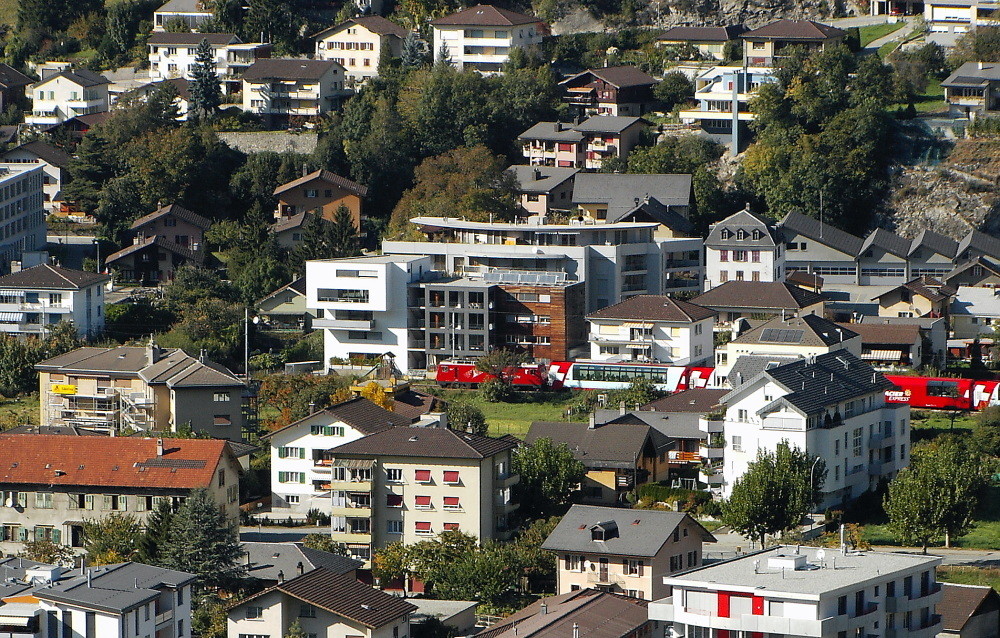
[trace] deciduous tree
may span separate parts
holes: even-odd
[[[571,451],[565,443],[554,443],[550,438],[540,438],[527,445],[523,445],[514,452],[512,467],[515,473],[519,475],[520,481],[515,487],[522,515],[528,518],[540,518],[564,511],[570,502],[570,498],[576,488],[583,480],[586,474],[586,470],[582,462],[576,459]]]
[[[96,565],[109,564],[134,560],[138,555],[143,534],[143,527],[134,515],[118,512],[113,512],[105,516],[95,519],[85,519],[83,527],[83,547],[88,554],[89,562]]]
[[[453,429],[481,435],[486,435],[488,430],[488,424],[482,411],[476,406],[468,402],[456,401],[451,401],[448,406],[447,414],[448,426]]]

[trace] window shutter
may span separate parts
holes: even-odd
[[[44,540],[44,528],[40,527],[34,527],[34,540],[39,541]]]
[[[279,447],[278,450],[278,455],[279,459],[281,459],[285,458],[285,448],[283,447]]]
[[[112,510],[112,499],[111,495],[103,495],[103,510]]]
[[[303,448],[299,448],[299,458],[301,459],[305,459],[305,449]]]
[[[85,505],[86,509],[90,510],[94,510],[94,494],[86,494],[85,497]]]
[[[301,473],[298,473],[299,483],[303,485],[306,481],[304,472],[299,472]]]
[[[19,507],[23,508],[27,508],[27,492],[17,492],[17,502]]]
[[[644,563],[643,561],[639,561],[638,566],[638,574],[640,577],[643,576],[644,572]],[[640,593],[640,598],[642,597]]]
[[[119,495],[119,509],[124,511],[128,511],[128,497],[125,495]]]
[[[53,528],[51,532],[51,538],[53,543],[60,544],[61,542],[61,530],[57,528]]]
[[[570,555],[564,555],[565,567],[567,570],[571,568],[571,559]]]
[[[20,527],[22,528],[18,528],[18,542],[27,542],[29,537],[29,533],[28,528],[24,527]]]

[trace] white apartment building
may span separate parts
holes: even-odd
[[[508,59],[511,49],[540,45],[547,30],[545,23],[534,17],[489,5],[479,4],[431,22],[435,63],[446,57],[459,69],[469,68],[484,72],[499,73]]]
[[[147,40],[150,82],[155,82],[180,78],[192,80],[196,62],[197,50],[202,41],[207,41],[211,48],[219,80],[231,91],[238,90],[243,73],[258,59],[270,57],[271,45],[262,43],[244,43],[235,34],[154,32]]]
[[[774,224],[748,210],[744,210],[712,225],[705,243],[705,291],[729,281],[746,281],[779,282],[784,281],[785,273],[784,243],[779,230]]]
[[[379,358],[388,353],[392,356],[396,367],[405,374],[411,367],[410,345],[408,341],[408,284],[419,282],[432,271],[433,259],[426,256],[391,254],[380,256],[310,261],[306,263],[307,307],[315,311],[314,328],[324,330],[324,369],[329,369],[332,359]]]
[[[30,334],[43,336],[57,324],[68,321],[76,327],[78,335],[83,338],[99,335],[104,329],[104,286],[110,279],[110,275],[74,270],[46,264],[42,264],[0,277],[0,333],[25,335]]]
[[[35,140],[7,150],[0,157],[0,167],[10,164],[17,165],[40,165],[43,169],[43,191],[46,208],[51,212],[57,212],[62,202],[62,187],[69,177],[68,166],[71,160],[71,156],[60,149],[41,140]]]
[[[0,167],[0,271],[8,272],[12,261],[21,261],[23,252],[41,250],[46,246],[46,229],[43,191],[45,178],[44,168],[39,165],[6,164]]]
[[[277,58],[258,59],[242,75],[242,107],[244,111],[258,114],[273,119],[301,118],[313,119],[335,109],[344,95],[345,81],[345,70],[340,64],[331,60],[320,60]]]
[[[49,126],[59,124],[68,119],[79,116],[109,111],[109,80],[103,76],[87,69],[69,69],[50,74],[46,69],[42,69],[42,80],[26,88],[26,96],[32,100],[32,109],[30,113],[25,113],[25,123],[37,126]]]
[[[332,459],[329,449],[391,427],[409,427],[410,421],[363,398],[354,398],[325,409],[261,437],[270,443],[271,459],[272,512],[281,517],[286,509],[290,514],[303,517],[311,509],[328,510],[332,503],[330,487],[332,472]]]
[[[589,324],[590,358],[596,361],[649,361],[688,366],[711,364],[714,353],[713,328],[716,312],[698,305],[664,296],[654,295],[638,295],[592,313],[587,318]]]
[[[738,385],[720,400],[726,407],[724,426],[725,445],[722,467],[724,496],[729,496],[735,481],[745,473],[749,463],[756,459],[758,450],[774,451],[784,441],[825,463],[827,471],[821,490],[819,509],[839,505],[875,487],[880,479],[889,479],[909,464],[909,405],[886,403],[884,391],[893,385],[883,375],[848,351],[837,351],[767,369]]]
[[[408,33],[405,28],[381,16],[371,15],[351,19],[343,23],[324,30],[313,36],[315,43],[315,58],[321,60],[333,60],[345,68],[347,86],[353,88],[376,76],[383,52],[387,51],[394,57],[401,56],[402,44]]]
[[[649,603],[649,618],[667,625],[664,635],[670,638],[727,638],[741,636],[767,635],[772,637],[843,638],[850,636],[880,636],[886,638],[933,638],[943,629],[940,615],[935,611],[942,595],[935,571],[942,558],[908,553],[862,552],[805,547],[777,546],[666,578],[662,581],[673,589],[670,596]]]
[[[731,153],[736,156],[746,145],[751,136],[750,123],[756,118],[750,109],[750,103],[761,85],[775,81],[772,69],[764,67],[741,67],[717,66],[700,73],[695,79],[695,97],[698,107],[680,110],[679,117],[683,123],[692,123],[700,125],[705,135],[717,142],[730,145]]]

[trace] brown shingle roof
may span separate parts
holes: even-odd
[[[434,412],[444,412],[447,408],[447,403],[441,399],[432,395],[412,390],[396,396],[393,402],[393,412],[408,419],[412,422],[415,422],[425,415]]]
[[[323,566],[315,569],[244,600],[239,604],[244,604],[274,591],[279,591],[305,602],[374,629],[382,627],[416,610],[416,606],[402,598],[393,596],[359,581],[351,575],[339,574]]]
[[[330,453],[335,456],[368,456],[377,455],[443,458],[465,458],[478,459],[487,458],[516,447],[521,442],[510,435],[498,438],[476,435],[443,428],[418,428],[398,427],[384,430],[331,449]]]
[[[665,450],[669,443],[667,437],[655,429],[645,424],[627,423],[607,423],[592,427],[586,422],[535,421],[531,425],[524,441],[529,444],[541,438],[547,438],[556,443],[564,443],[588,469],[601,468],[635,468],[637,455],[641,456],[647,441],[651,441],[658,451]]]
[[[172,204],[162,207],[157,210],[138,219],[129,227],[134,230],[163,217],[170,215],[174,216],[200,228],[205,231],[212,226],[212,221],[177,204]]]
[[[949,583],[941,583],[942,591],[942,596],[936,607],[936,611],[941,615],[944,629],[950,632],[961,632],[970,619],[975,615],[986,602],[992,599],[992,608],[1000,607],[1000,596],[992,587]]]
[[[488,5],[480,4],[432,21],[431,24],[445,26],[449,25],[488,26],[513,26],[541,22],[539,18]]]
[[[98,283],[106,281],[110,279],[109,275],[69,269],[47,264],[41,264],[23,270],[0,277],[0,288],[49,289],[76,290]]]
[[[745,308],[776,309],[798,310],[823,301],[823,296],[784,282],[768,282],[730,281],[712,289],[694,298],[692,302],[710,308],[730,308],[734,307]]]
[[[932,302],[937,302],[942,301],[948,298],[948,294],[942,294],[951,290],[941,286],[941,282],[930,278],[921,277],[900,285],[881,294],[871,299],[873,300],[880,299],[885,296],[900,289],[906,289],[915,294],[922,296]],[[935,285],[939,287],[937,291],[930,287],[930,285]]]
[[[920,342],[920,326],[915,324],[888,324],[866,323],[853,323],[849,324],[839,323],[839,325],[860,335],[862,344],[877,344],[910,345]]]
[[[262,436],[262,438],[269,438],[278,432],[295,427],[304,422],[312,419],[318,414],[328,414],[332,418],[346,423],[363,434],[370,435],[394,427],[408,427],[412,421],[406,416],[385,409],[363,397],[355,397],[316,412],[304,418]]]
[[[810,20],[796,20],[782,19],[745,33],[740,36],[746,39],[771,39],[794,40],[824,40],[844,36],[845,32],[838,28],[826,25]]]
[[[128,246],[108,256],[105,260],[105,264],[110,264],[120,259],[153,245],[155,245],[186,258],[197,263],[203,262],[204,256],[201,251],[195,252],[172,241],[164,237],[157,235],[151,237]]]
[[[401,38],[405,38],[409,32],[406,28],[391,21],[381,16],[373,15],[353,18],[342,23],[323,30],[313,35],[312,38],[318,38],[338,31],[348,25],[355,24],[362,26],[374,33],[381,35],[392,35]]]
[[[747,30],[743,25],[732,25],[730,26],[707,27],[685,26],[677,26],[669,29],[659,36],[658,41],[691,41],[714,42],[725,42],[736,38]]]
[[[34,140],[9,150],[5,155],[19,150],[23,150],[31,153],[43,161],[51,165],[61,168],[66,168],[71,160],[71,156],[58,148],[41,140]]]
[[[592,75],[618,88],[624,88],[642,86],[649,86],[656,84],[657,80],[648,74],[633,66],[617,66],[589,69],[560,82],[560,86],[569,84],[582,77]]]
[[[217,46],[240,42],[240,40],[235,34],[221,33],[163,32],[154,32],[147,38],[147,45],[165,45],[198,46],[204,39],[211,45]]]
[[[698,321],[716,316],[716,312],[706,307],[660,295],[637,295],[626,300],[589,314],[587,319],[614,319],[677,322],[685,322]]]
[[[0,435],[0,483],[23,485],[134,487],[189,489],[210,486],[221,459],[230,453],[226,440],[214,439],[163,439],[163,456],[157,456],[157,440],[153,438],[119,437],[73,437],[39,434]]]
[[[361,197],[367,196],[368,188],[346,178],[340,176],[328,170],[322,169],[308,174],[295,180],[288,182],[277,187],[273,194],[278,195],[289,190],[305,184],[316,179],[321,180],[350,191]]]
[[[664,412],[682,412],[705,413],[709,412],[718,405],[721,399],[729,390],[719,389],[698,388],[684,391],[663,397],[641,406],[640,410],[650,410]]]
[[[319,80],[332,68],[340,65],[333,61],[290,58],[263,58],[254,62],[243,74],[244,81],[293,80]]]
[[[23,87],[32,84],[34,80],[6,64],[0,63],[0,85],[4,88],[14,88]]]
[[[545,597],[476,634],[476,638],[540,638],[550,636],[571,636],[576,633],[585,638],[618,638],[631,635],[648,622],[648,601],[590,589],[585,589],[560,595]],[[543,603],[547,608],[545,614],[540,613]]]

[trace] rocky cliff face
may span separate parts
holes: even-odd
[[[648,9],[644,12],[644,22],[657,27],[666,27],[680,25],[696,25],[744,24],[752,29],[780,18],[795,19],[825,19],[843,13],[843,3],[836,0],[667,0],[658,2],[651,2]]]

